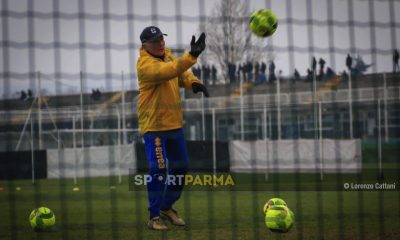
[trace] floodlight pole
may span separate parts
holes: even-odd
[[[205,117],[204,102],[204,96],[205,95],[201,94],[201,105],[202,121],[202,140],[205,141]]]
[[[240,131],[241,141],[244,141],[244,111],[243,107],[244,103],[243,96],[243,80],[244,79],[240,78]]]
[[[277,112],[278,130],[278,140],[281,140],[281,102],[280,85],[280,77],[278,72],[277,79],[277,108],[278,106]]]
[[[318,101],[318,106],[319,124],[319,151],[320,169],[320,178],[322,182],[323,180],[323,172],[324,168],[323,153],[323,140],[322,123],[322,110],[321,101]]]
[[[83,124],[84,120],[83,122],[83,73],[81,70],[80,75],[80,107],[81,129],[82,130],[81,137],[81,146],[82,150],[83,150],[84,145],[84,139]]]
[[[120,185],[122,183],[121,170],[121,158],[122,154],[121,143],[121,115],[118,110],[118,108],[116,108],[117,112],[118,126],[118,159],[117,157],[118,163],[118,181]]]
[[[353,100],[352,93],[352,77],[351,70],[349,75],[348,90],[348,95],[349,113],[349,119],[350,135],[350,139],[353,139],[353,115],[352,98]]]
[[[312,93],[313,99],[313,107],[314,119],[313,117],[314,123],[314,137],[316,140],[317,136],[317,132],[316,132],[318,127],[317,118],[317,98],[316,75],[316,69],[313,69],[313,95]]]
[[[269,121],[268,127],[269,131],[268,131],[270,135],[269,134],[271,140],[272,138],[272,111],[269,111],[268,114],[268,123]]]
[[[34,186],[35,182],[35,168],[34,151],[34,147],[33,143],[34,139],[33,134],[34,130],[33,123],[33,118],[29,119],[32,121],[30,121],[31,129],[31,139],[30,143],[31,147],[31,159],[32,175],[32,183]]]
[[[121,80],[122,88],[121,86],[122,96],[122,128],[124,129],[123,134],[123,144],[126,144],[127,142],[127,132],[125,131],[126,129],[126,119],[125,100],[125,92],[126,94],[124,87],[124,73],[122,70],[121,75]]]
[[[38,103],[38,131],[39,145],[39,149],[41,149],[43,148],[42,137],[42,121],[41,104],[41,73],[39,72],[37,72],[38,88],[37,87]]]
[[[80,95],[80,111],[81,133],[81,153],[79,157],[80,159],[84,160],[84,137],[83,114],[83,73],[81,70],[80,75],[80,90],[81,88]],[[75,186],[77,183],[77,169],[78,165],[76,164],[76,171],[75,182]],[[77,159],[76,157],[77,163],[79,163],[78,157]],[[75,152],[76,154],[76,150],[75,148]]]
[[[267,109],[265,105],[264,104],[263,115],[263,138],[265,141],[268,137],[267,134]]]
[[[385,142],[388,142],[389,140],[388,122],[388,118],[387,103],[387,86],[386,77],[386,73],[383,73],[384,87],[384,113],[385,135]]]
[[[382,147],[381,130],[381,106],[380,108],[381,103],[381,99],[378,99],[378,157],[379,173],[379,177],[383,176],[382,175]]]
[[[268,123],[268,113],[266,105],[264,105],[263,121],[264,139],[266,143],[266,166],[265,177],[265,181],[268,181],[269,175],[268,177],[269,165],[269,147],[268,130],[267,125],[271,126]],[[270,137],[272,136],[270,131]]]
[[[201,104],[202,120],[202,138],[204,142],[206,137],[205,134],[205,118],[204,101],[204,94],[201,94]],[[204,71],[201,71],[201,79],[204,79]]]
[[[213,145],[213,173],[215,177],[216,175],[216,129],[215,124],[216,126],[215,119],[215,108],[212,108],[212,123],[213,139],[212,137]]]
[[[269,169],[270,153],[270,139],[266,139],[265,144],[266,142],[266,170],[264,175],[265,179],[265,181],[268,181],[269,179]]]
[[[74,177],[73,182],[74,180],[74,185],[78,184],[77,183],[77,171],[78,157],[76,147],[76,126],[75,115],[73,115],[72,118],[73,134],[73,145],[75,160],[74,173]]]

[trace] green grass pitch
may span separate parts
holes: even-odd
[[[265,190],[251,191],[185,191],[175,207],[187,222],[187,227],[177,227],[169,225],[170,229],[166,232],[156,232],[147,229],[146,224],[148,219],[147,202],[147,193],[143,191],[129,191],[127,176],[124,177],[121,185],[117,184],[115,189],[110,189],[110,185],[115,185],[116,178],[101,177],[86,179],[78,179],[80,191],[72,192],[73,184],[72,179],[58,180],[39,180],[34,186],[28,180],[8,181],[0,181],[0,186],[5,188],[0,193],[0,239],[101,239],[251,239],[400,239],[400,191],[310,191],[298,190],[276,191],[265,185]],[[296,215],[296,223],[289,233],[283,234],[272,233],[265,227],[262,209],[265,202],[272,197],[283,198]],[[33,232],[28,221],[29,214],[35,207],[44,206],[52,209],[56,216],[56,225],[50,232]],[[269,175],[270,183],[278,176]],[[334,181],[328,174],[325,182]],[[284,184],[284,174],[278,178]],[[311,180],[315,181],[315,176],[311,174]],[[21,190],[17,191],[18,186]]]

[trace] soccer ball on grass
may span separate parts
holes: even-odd
[[[285,233],[289,231],[293,225],[295,220],[294,215],[294,213],[287,207],[282,205],[278,206],[271,206],[266,213],[265,217],[265,221],[267,228],[269,228],[272,232]]]
[[[250,18],[249,25],[249,26],[253,33],[260,37],[266,37],[270,36],[275,33],[276,30],[278,26],[278,20],[276,16],[271,10],[267,9],[264,9],[253,12]]]
[[[29,219],[31,226],[33,230],[38,231],[49,230],[55,223],[55,216],[53,212],[48,208],[44,207],[39,207],[41,208],[34,209],[31,213],[29,217]]]
[[[293,225],[295,221],[295,217],[293,212],[289,208],[285,201],[280,198],[270,198],[265,204],[263,208],[263,212],[265,215],[265,223],[268,229],[270,229],[272,232],[285,233],[289,231]]]

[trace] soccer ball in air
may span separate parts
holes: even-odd
[[[263,209],[264,214],[266,214],[266,213],[270,207],[275,206],[283,206],[287,207],[287,205],[285,201],[283,199],[279,198],[272,198],[266,202]]]
[[[278,24],[278,20],[276,16],[271,10],[267,9],[264,9],[253,12],[252,14],[249,22],[249,26],[253,33],[260,37],[266,37],[270,36],[276,31]]]
[[[267,228],[273,232],[281,233],[285,233],[289,231],[293,225],[295,220],[294,214],[287,206],[281,205],[272,205],[267,211],[265,215],[265,221]]]
[[[29,217],[29,220],[32,228],[36,231],[48,230],[49,229],[55,224],[55,216],[53,212],[48,208],[44,207],[39,207],[41,208],[34,209],[31,213]]]

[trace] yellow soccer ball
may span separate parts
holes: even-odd
[[[29,220],[32,228],[36,231],[48,230],[49,229],[54,226],[55,222],[55,216],[54,214],[49,208],[45,207],[39,207],[41,208],[34,209],[31,213],[29,217]]]

